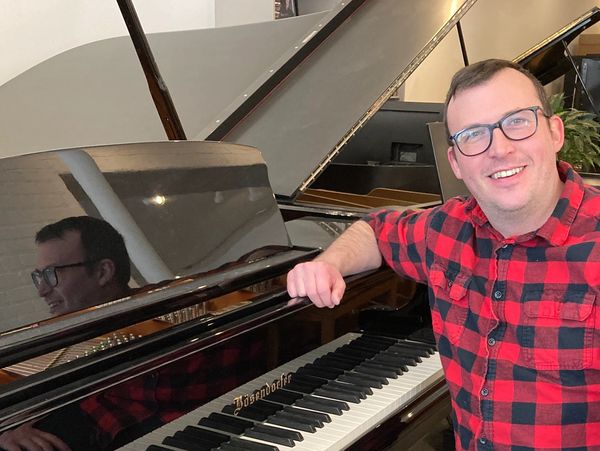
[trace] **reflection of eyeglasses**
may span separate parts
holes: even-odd
[[[43,280],[49,287],[56,287],[58,284],[58,279],[56,270],[59,269],[75,267],[88,265],[97,261],[98,260],[88,260],[86,261],[70,264],[55,266],[49,266],[41,270],[35,270],[31,272],[31,276],[34,284],[37,289]]]
[[[541,110],[545,117],[551,117],[544,113],[541,107],[537,106],[532,106],[508,114],[493,124],[471,126],[456,133],[450,137],[450,141],[455,145],[462,154],[469,157],[478,155],[488,150],[492,143],[493,134],[494,128],[499,128],[508,139],[515,141],[527,139],[536,133],[538,125],[538,117],[537,112]]]

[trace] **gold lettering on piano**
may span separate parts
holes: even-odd
[[[235,406],[234,414],[237,415],[241,409],[250,406],[255,402],[284,387],[291,382],[292,375],[283,373],[279,378],[270,383],[267,383],[258,389],[249,394],[245,394],[234,398],[233,402],[234,408]]]

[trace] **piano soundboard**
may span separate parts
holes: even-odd
[[[243,450],[254,451],[301,450],[319,451],[344,449],[386,420],[410,404],[431,388],[443,380],[443,373],[438,353],[432,345],[414,341],[350,333],[285,364],[130,443],[121,449],[157,451],[172,450],[218,450],[222,451]]]

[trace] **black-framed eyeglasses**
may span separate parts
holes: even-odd
[[[31,277],[34,285],[38,289],[43,280],[49,287],[56,287],[58,284],[58,278],[56,270],[60,269],[76,267],[89,265],[96,262],[98,260],[89,260],[70,264],[53,266],[49,266],[41,270],[37,269],[31,272]]]
[[[549,118],[540,106],[533,106],[508,113],[497,122],[493,124],[483,124],[468,127],[450,136],[450,140],[451,144],[455,145],[460,152],[467,157],[476,156],[483,153],[489,149],[492,143],[494,129],[499,128],[508,139],[514,141],[518,141],[526,139],[532,136],[536,133],[538,126],[538,111],[542,111],[545,117]]]

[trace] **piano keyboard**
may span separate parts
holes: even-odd
[[[351,333],[347,334],[245,384],[226,394],[132,442],[121,449],[154,451],[187,449],[202,450],[246,450],[265,451],[288,450],[339,450],[345,448],[416,399],[429,388],[444,378],[438,353],[430,346],[420,343]],[[243,409],[234,416],[234,399],[254,393],[267,385],[273,386],[276,381],[292,381],[268,396],[264,389],[253,407]],[[315,389],[311,383],[315,381],[325,385]],[[359,355],[360,362],[352,360]],[[271,408],[280,409],[273,414]],[[255,419],[242,420],[242,416]]]

